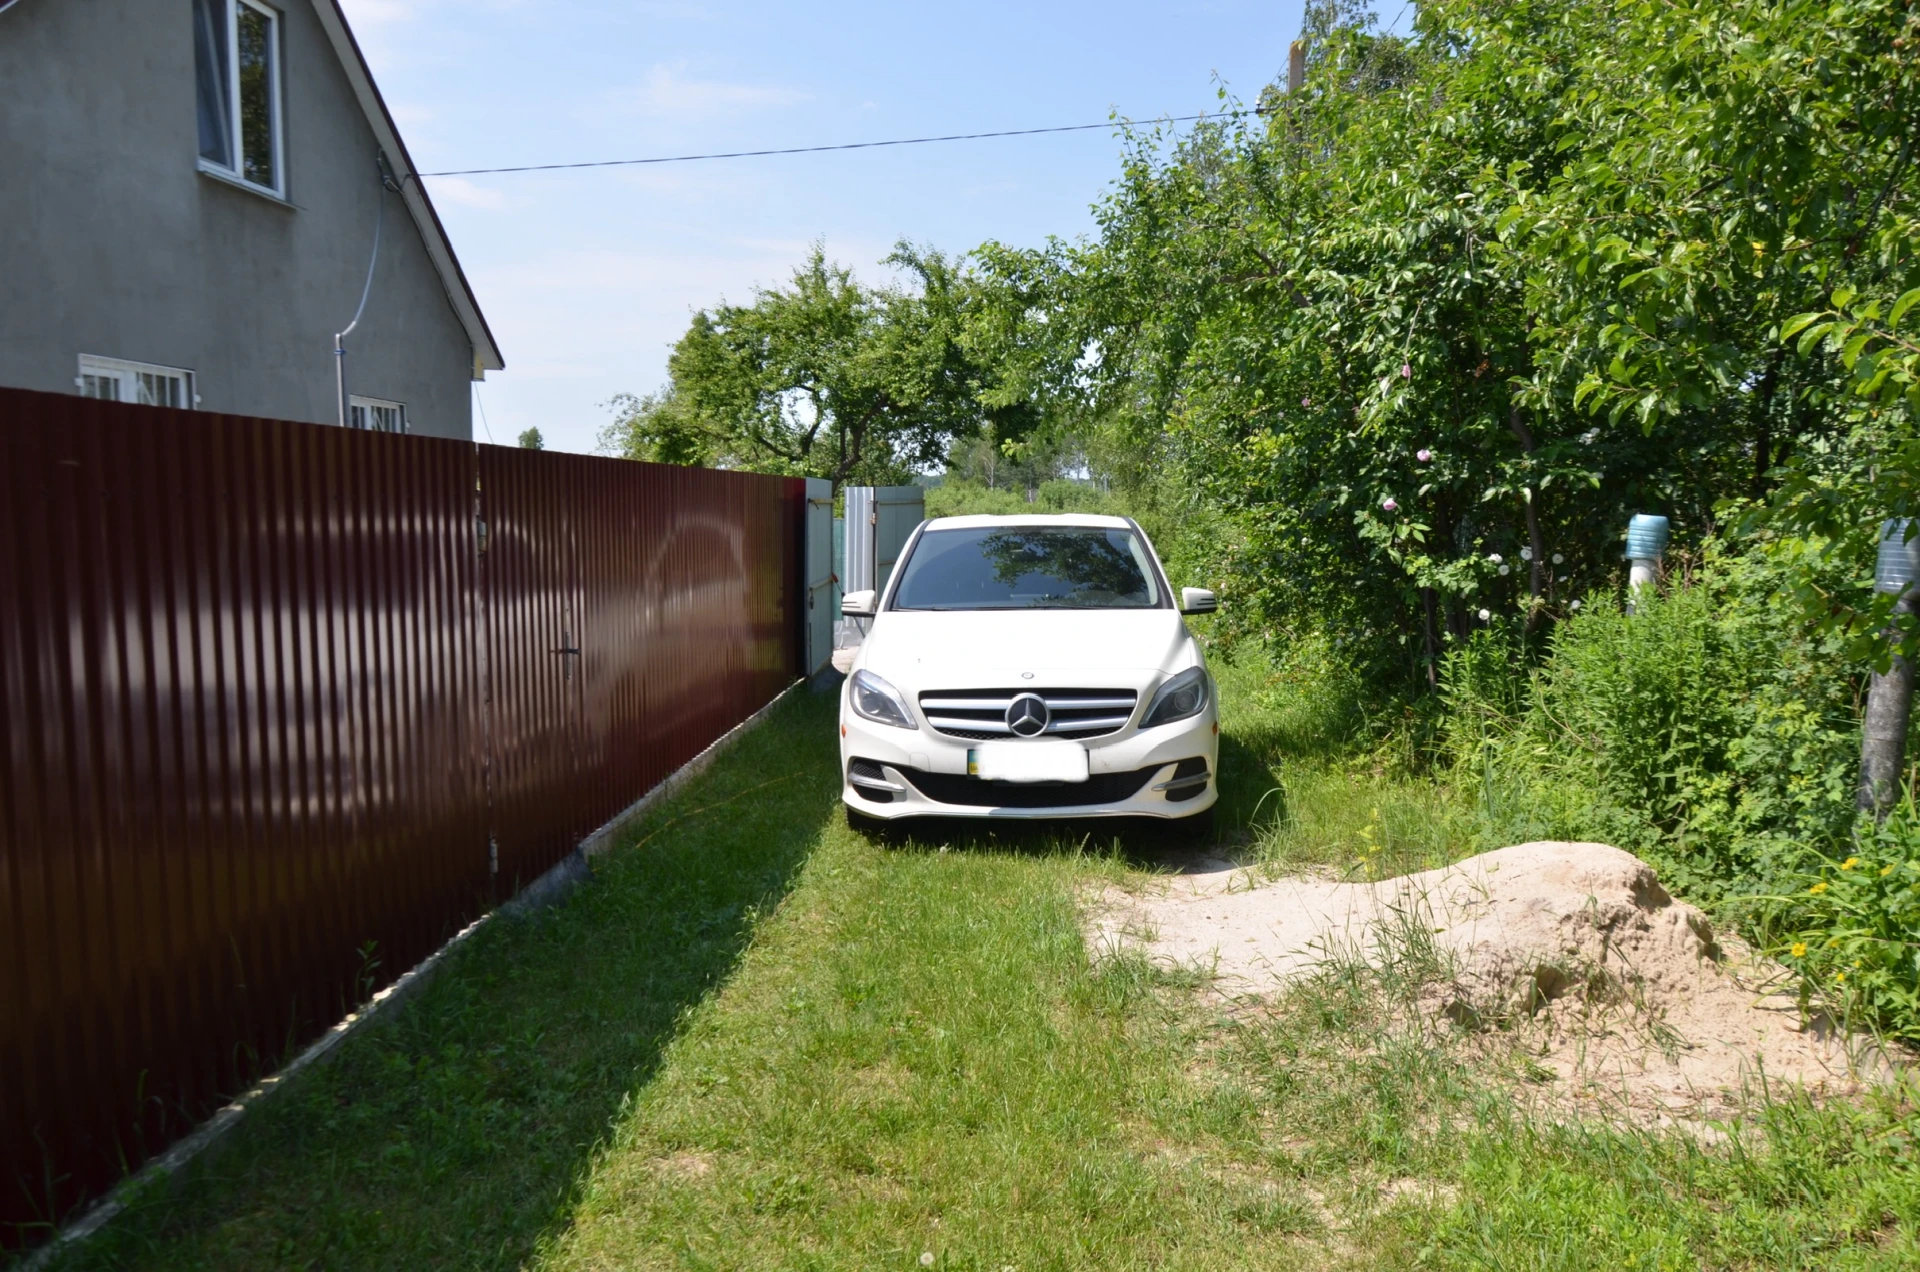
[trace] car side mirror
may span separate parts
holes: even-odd
[[[844,594],[842,602],[842,616],[853,618],[866,618],[874,616],[877,593],[872,590],[861,590]]]
[[[1218,609],[1217,595],[1209,589],[1187,587],[1181,590],[1181,614],[1188,615],[1212,613]]]

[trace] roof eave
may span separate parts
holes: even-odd
[[[445,231],[426,192],[344,14],[337,0],[313,0],[314,9],[347,75],[364,114],[390,164],[402,198],[418,230],[451,304],[474,348],[475,379],[481,371],[504,369],[503,358]]]

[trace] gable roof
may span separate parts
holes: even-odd
[[[312,0],[314,9],[345,72],[363,112],[389,162],[405,204],[419,232],[449,300],[467,334],[474,351],[474,378],[479,378],[482,370],[501,370],[505,363],[442,225],[434,209],[337,0]]]

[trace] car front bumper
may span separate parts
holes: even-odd
[[[1128,816],[1178,819],[1202,813],[1217,802],[1217,714],[1213,702],[1197,717],[1149,729],[1128,728],[1112,736],[1088,740],[1089,776],[1087,783],[1030,783],[990,782],[967,776],[967,751],[980,743],[947,737],[924,727],[908,730],[868,722],[846,708],[843,688],[841,743],[842,798],[849,809],[877,819],[929,816],[993,818],[1066,818]]]

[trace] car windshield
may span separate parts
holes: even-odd
[[[891,607],[897,610],[965,610],[1063,608],[1152,608],[1161,604],[1154,574],[1142,540],[1128,528],[1090,526],[1012,526],[931,529],[922,534],[906,563]]]

